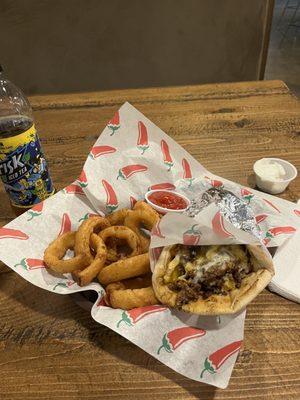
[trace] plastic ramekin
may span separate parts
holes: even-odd
[[[187,209],[190,204],[190,200],[185,196],[184,195],[173,190],[158,189],[156,190],[151,190],[146,193],[145,196],[146,201],[157,211],[162,214],[166,214],[167,212],[180,213],[181,213]],[[187,207],[183,209],[175,210],[177,209],[169,209],[159,206],[154,203],[151,202],[148,197],[151,194],[155,192],[161,192],[172,193],[182,198],[186,201],[187,205]]]
[[[277,194],[281,193],[286,189],[290,182],[296,178],[297,174],[297,170],[295,166],[287,161],[282,159],[276,158],[265,158],[258,160],[254,163],[253,168],[255,175],[256,179],[256,183],[259,188],[264,191],[271,194]],[[262,160],[267,160],[274,161],[280,164],[284,168],[286,175],[285,179],[269,180],[258,174],[256,167],[258,162]]]

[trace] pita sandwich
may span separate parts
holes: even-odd
[[[165,247],[162,252],[155,267],[152,279],[154,291],[158,299],[164,304],[184,311],[202,315],[212,315],[233,314],[241,310],[259,294],[268,284],[275,273],[272,260],[259,245],[234,245],[188,246],[179,244]]]

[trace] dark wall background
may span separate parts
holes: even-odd
[[[84,0],[1,0],[0,5],[1,20],[0,29],[1,52],[0,61],[3,65],[9,78],[21,87],[29,94],[40,93],[55,93],[105,89],[193,84],[212,82],[254,80],[259,78],[264,42],[267,10],[269,6],[269,0]]]

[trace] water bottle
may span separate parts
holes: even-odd
[[[6,191],[9,196],[13,210],[18,215],[45,199],[54,193],[54,189],[53,185],[37,132],[35,128],[31,107],[28,100],[19,88],[3,77],[3,70],[0,65],[0,176]]]

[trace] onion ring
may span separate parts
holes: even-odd
[[[122,240],[123,242],[125,241],[125,244],[123,244],[123,248],[127,241],[112,237],[106,241],[107,253],[108,253],[107,258],[108,264],[114,262],[115,262],[123,258],[129,257],[122,252],[121,253],[119,247],[122,247]]]
[[[127,279],[121,282],[125,284],[126,289],[137,289],[147,287],[152,285],[152,274],[151,272],[147,273],[147,274],[133,278]]]
[[[136,277],[150,272],[150,262],[148,253],[143,254],[121,260],[111,264],[102,269],[98,275],[98,279],[101,284],[105,285],[125,279]]]
[[[126,289],[126,285],[121,282],[117,282],[109,285],[106,288],[105,302],[109,305],[114,308],[119,308],[124,310],[128,310],[139,307],[158,304],[159,302],[155,296],[152,286],[138,289]]]
[[[64,260],[63,258],[66,253],[67,249],[73,249],[75,244],[77,232],[67,232],[55,239],[47,248],[44,253],[44,261],[47,267],[51,269],[56,272],[63,273],[67,273],[82,269],[89,264],[89,261],[85,255],[79,254],[74,257],[70,259]]]
[[[92,233],[90,238],[91,246],[96,252],[95,257],[91,264],[84,269],[80,271],[74,271],[73,274],[74,278],[77,282],[79,286],[84,286],[88,284],[95,278],[105,265],[107,253],[106,247],[103,240],[96,234]]]
[[[151,207],[148,203],[143,200],[140,200],[136,202],[133,208],[133,210],[141,210],[150,213],[151,215],[160,217],[159,213]]]
[[[105,229],[99,233],[99,235],[103,240],[106,243],[109,237],[110,238],[125,239],[128,244],[128,245],[132,250],[132,252],[125,258],[135,256],[139,254],[140,254],[140,244],[138,236],[130,229],[128,227],[124,226],[112,226]],[[107,259],[109,261],[114,261],[116,260],[112,257],[115,255],[108,250]]]
[[[129,211],[130,210],[125,208],[114,212],[106,217],[107,219],[110,223],[110,225],[114,226],[117,225],[122,225],[124,224],[124,220],[127,215]]]
[[[98,216],[94,216],[84,221],[80,226],[77,232],[75,242],[75,254],[78,255],[83,254],[88,260],[88,264],[92,263],[94,259],[93,255],[91,254],[90,245],[90,237],[93,232],[100,229],[104,229],[110,226],[110,224],[106,218]]]
[[[118,251],[118,239],[113,237],[112,238],[108,238],[110,239],[106,241],[107,253],[107,260],[109,263],[118,261],[120,257],[119,258]]]
[[[143,224],[150,232],[153,227],[159,220],[159,214],[152,209],[152,213],[140,208],[129,212],[126,218],[125,217],[124,225],[128,227],[137,234],[140,240],[141,246],[141,251],[144,253],[148,251],[150,242],[150,239],[145,237],[142,233],[140,229],[140,225]]]

